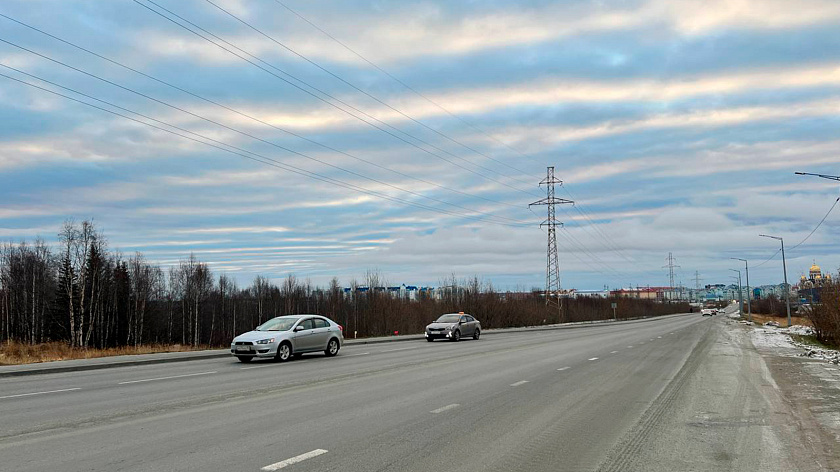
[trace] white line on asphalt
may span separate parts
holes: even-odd
[[[591,361],[597,360],[600,358],[596,357],[594,357],[587,360]]]
[[[619,351],[611,351],[610,354],[614,354],[618,352]]]
[[[243,370],[247,370],[261,368],[276,366],[273,364],[270,365],[262,365],[246,367],[242,367],[239,369]]]
[[[529,381],[523,380],[521,381],[519,381],[510,385],[512,387],[516,387],[522,385],[526,383],[529,383]]]
[[[661,336],[657,336],[657,339],[661,339],[663,337]]]
[[[365,355],[369,355],[371,353],[369,352],[366,352],[362,353],[354,354],[343,356],[341,357],[349,357]]]
[[[557,370],[559,371],[563,371],[568,369],[571,368],[567,366],[567,367],[558,368]]]
[[[431,410],[430,413],[436,414],[449,410],[456,408],[461,405],[457,404],[452,404],[433,410]]]
[[[0,399],[14,398],[21,397],[37,395],[63,392],[80,390],[82,388],[69,388],[67,389],[63,389],[50,391],[46,391],[29,393],[12,395],[4,396],[0,397]]]
[[[405,348],[393,349],[388,350],[380,351],[382,353],[391,352],[402,351],[407,350],[416,349],[416,347],[409,347]]]
[[[309,459],[319,456],[328,452],[327,450],[321,449],[317,449],[270,465],[261,468],[262,472],[263,471],[269,472],[278,470],[283,468],[303,461]]]
[[[119,381],[118,385],[138,383],[145,382],[161,380],[166,380],[171,379],[188,377],[213,374],[217,373],[217,371],[211,371],[207,372],[203,372],[173,376],[136,380],[120,382]]]
[[[626,347],[629,348],[627,349],[632,348],[634,347],[631,345]]]

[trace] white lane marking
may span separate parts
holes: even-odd
[[[828,378],[821,378],[821,380],[829,382],[840,382],[840,380],[836,379]]]
[[[509,385],[512,387],[516,387],[522,385],[526,383],[529,383],[529,381],[524,380],[513,383],[513,384]]]
[[[672,335],[675,334],[673,333],[675,332],[672,332],[668,334]]]
[[[619,352],[618,351],[611,351],[610,354],[614,354]]]
[[[388,350],[380,351],[381,353],[392,352],[402,351],[406,350],[417,349],[417,347],[409,347],[405,348],[393,349]]]
[[[591,361],[597,360],[600,358],[596,357],[594,357],[587,360]]]
[[[247,370],[261,368],[277,366],[272,364],[273,365],[262,365],[246,367],[242,367],[239,369],[243,370]]]
[[[456,408],[460,406],[460,404],[452,404],[433,410],[431,410],[430,413],[436,414],[449,410]]]
[[[369,352],[366,352],[362,353],[354,354],[343,356],[341,357],[350,357],[357,356],[368,355],[371,353]]]
[[[657,339],[661,339],[663,337],[661,336],[657,336]]]
[[[4,396],[0,397],[0,399],[14,398],[21,397],[37,395],[55,393],[73,391],[79,390],[82,388],[67,388],[69,389],[64,389],[49,391],[36,392],[30,393],[11,395]]]
[[[631,345],[626,347],[629,349],[634,347]]]
[[[153,381],[189,377],[196,376],[214,374],[218,371],[209,371],[207,372],[203,372],[171,376],[157,378],[153,378],[136,380],[120,382],[119,381],[118,385],[138,383]]]
[[[278,470],[286,467],[303,461],[309,459],[319,456],[328,452],[327,450],[321,449],[317,449],[273,464],[271,464],[261,468],[262,472],[263,471],[269,472]]]
[[[563,371],[568,369],[571,368],[567,366],[567,367],[558,368],[557,370],[559,371]]]

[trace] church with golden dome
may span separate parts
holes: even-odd
[[[807,276],[802,275],[796,288],[799,294],[800,299],[805,303],[819,302],[820,298],[820,290],[822,286],[833,279],[829,273],[823,274],[820,267],[815,262],[810,268]]]
[[[798,289],[805,289],[821,287],[825,283],[831,281],[831,275],[827,274],[823,275],[820,266],[815,263],[810,267],[808,275],[801,275]]]

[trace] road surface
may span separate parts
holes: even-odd
[[[695,314],[635,323],[619,323],[578,329],[511,333],[455,343],[422,341],[346,346],[335,359],[313,354],[284,364],[263,361],[244,365],[231,358],[0,379],[0,469],[12,471],[300,471],[392,471],[705,470],[822,470],[798,436],[795,418],[785,409],[759,356],[748,342],[732,333],[720,316],[712,318]]]

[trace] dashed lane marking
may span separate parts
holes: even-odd
[[[567,366],[567,367],[558,368],[557,371],[563,371],[568,369],[571,368]]]
[[[327,450],[321,449],[316,449],[314,450],[294,457],[272,464],[266,466],[261,468],[262,471],[270,472],[278,470],[286,467],[303,461],[309,459],[319,456],[328,452]]]
[[[431,410],[430,413],[437,414],[456,408],[460,406],[460,404],[452,404],[433,410]]]
[[[619,352],[618,351],[611,351],[610,354],[614,354]]]
[[[513,383],[513,384],[509,385],[512,387],[516,387],[530,382],[528,381],[524,380]]]
[[[82,388],[67,388],[69,389],[64,389],[49,391],[36,392],[4,396],[0,396],[0,399],[16,398],[21,397],[31,396],[38,395],[55,393],[72,391],[76,391]]]
[[[594,361],[599,359],[598,357],[595,357],[587,359],[590,361]]]
[[[162,380],[166,380],[178,378],[190,377],[197,376],[213,374],[217,373],[217,371],[211,371],[207,372],[203,372],[164,377],[154,378],[136,380],[120,382],[117,384],[120,385],[138,383],[154,381]]]

